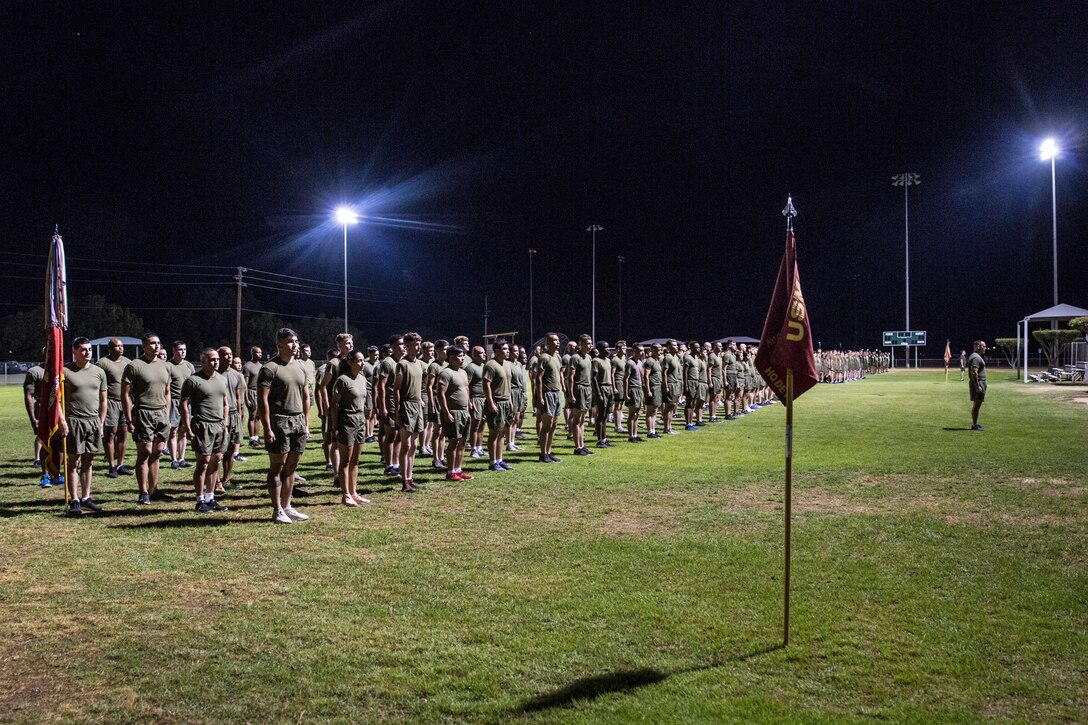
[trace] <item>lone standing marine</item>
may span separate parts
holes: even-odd
[[[985,342],[977,339],[973,344],[973,352],[968,358],[970,399],[972,403],[972,430],[979,431],[985,430],[978,422],[979,411],[984,401],[987,386],[986,382],[985,363],[984,356],[987,348]]]

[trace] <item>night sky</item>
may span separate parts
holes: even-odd
[[[1,11],[3,84],[2,315],[40,302],[42,270],[14,263],[43,260],[54,224],[59,224],[70,259],[72,294],[103,293],[159,325],[176,288],[126,284],[137,271],[245,267],[328,281],[331,298],[259,291],[269,311],[341,316],[342,229],[330,220],[333,207],[349,201],[367,218],[348,231],[353,323],[372,339],[423,326],[447,334],[482,334],[485,294],[491,306],[490,330],[529,330],[529,248],[534,247],[535,333],[554,328],[571,335],[590,329],[590,224],[597,223],[598,337],[618,337],[622,254],[623,334],[630,340],[661,336],[713,338],[729,334],[759,335],[783,249],[785,197],[794,199],[800,272],[815,338],[825,346],[878,347],[881,331],[904,327],[904,199],[890,177],[903,171],[921,174],[921,185],[910,189],[911,324],[928,332],[930,357],[977,337],[1013,336],[1018,318],[1052,305],[1050,164],[1039,160],[1038,143],[1053,134],[1063,149],[1056,166],[1060,301],[1088,307],[1084,148],[1088,123],[1088,14],[1079,3],[523,3],[507,2],[140,3],[8,2]],[[90,270],[92,260],[114,261],[111,274]]]

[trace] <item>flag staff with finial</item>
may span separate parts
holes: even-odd
[[[792,517],[792,439],[793,417],[793,370],[791,365],[786,371],[785,485],[785,493],[784,572],[783,646],[789,645],[790,619],[791,561]],[[787,222],[787,234],[793,231],[792,221],[798,212],[792,203],[792,196],[788,194],[786,207],[781,211]]]

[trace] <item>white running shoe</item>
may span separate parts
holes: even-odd
[[[309,516],[300,512],[289,506],[283,509],[283,511],[292,521],[304,521],[309,520]]]
[[[277,510],[273,517],[273,522],[281,524],[289,524],[293,523],[292,519],[289,517],[285,511],[281,509],[282,510]]]

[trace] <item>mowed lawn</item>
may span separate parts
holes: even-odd
[[[451,485],[432,472],[417,475],[429,488],[406,497],[377,471],[374,447],[368,447],[363,488],[374,503],[358,511],[340,506],[316,445],[302,468],[315,495],[298,502],[311,522],[274,526],[261,486],[266,456],[250,448],[237,476],[246,487],[221,499],[231,510],[214,516],[193,512],[187,471],[163,472],[173,503],[137,507],[134,480],[95,478],[103,514],[72,520],[62,516],[63,490],[40,490],[29,464],[30,437],[18,386],[0,392],[0,720],[39,722],[596,722],[851,721],[1088,721],[1088,408],[1085,388],[1031,387],[1012,382],[1009,372],[993,371],[980,434],[971,431],[965,384],[936,372],[898,372],[849,384],[817,386],[796,404],[793,624],[790,646],[781,649],[784,408],[776,404],[740,420],[635,446],[623,442],[590,458],[575,458],[567,441],[558,446],[559,465],[537,464],[531,439],[510,474],[480,472],[472,482]]]

